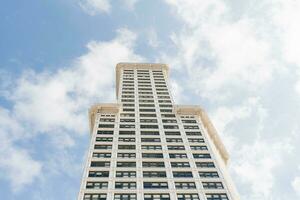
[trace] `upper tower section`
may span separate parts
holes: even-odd
[[[169,69],[168,65],[160,63],[118,63],[116,66],[116,93],[117,99],[119,98],[118,94],[119,94],[120,83],[121,75],[121,71],[125,69],[147,69],[160,70],[164,71],[164,75],[165,73],[168,77]],[[167,76],[166,79],[168,78]]]

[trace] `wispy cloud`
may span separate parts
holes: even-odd
[[[111,5],[109,0],[80,0],[79,3],[80,7],[87,13],[93,16],[102,13],[109,13],[111,9]]]

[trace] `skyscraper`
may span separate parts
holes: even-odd
[[[216,131],[205,112],[199,106],[175,105],[171,97],[168,85],[168,66],[164,64],[121,63],[116,66],[116,85],[117,103],[93,105],[89,111],[91,138],[90,146],[81,185],[78,200],[212,200],[238,200],[239,198],[228,174],[226,166],[229,156]]]

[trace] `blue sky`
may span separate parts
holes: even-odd
[[[174,99],[179,104],[195,104],[200,105],[207,110],[230,154],[231,158],[229,169],[242,199],[263,200],[300,199],[300,135],[299,130],[300,112],[300,2],[295,0],[253,0],[249,1],[225,0],[166,0],[162,1],[122,0],[67,0],[21,1],[11,0],[2,2],[0,8],[0,191],[1,199],[75,199],[78,193],[82,171],[89,140],[87,109],[96,102],[115,102],[115,84],[114,67],[119,62],[162,62],[170,65],[170,82]]]

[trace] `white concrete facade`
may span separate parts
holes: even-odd
[[[229,158],[228,154],[217,133],[205,112],[199,106],[185,106],[175,105],[170,94],[168,83],[168,66],[164,64],[130,63],[119,63],[116,68],[116,82],[117,104],[99,104],[92,107],[89,112],[91,140],[79,194],[78,200],[158,200],[193,200],[239,200],[238,195],[227,171],[226,165]]]

